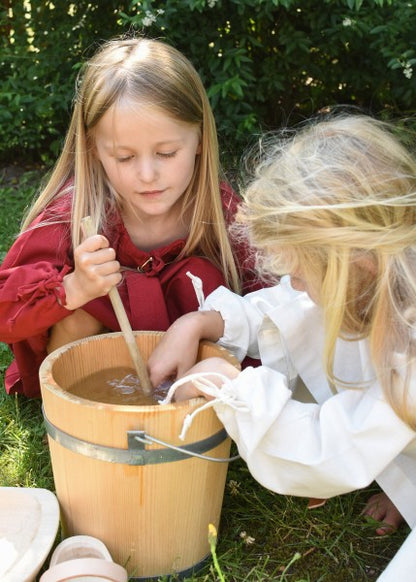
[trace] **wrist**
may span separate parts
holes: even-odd
[[[77,287],[74,280],[74,271],[63,277],[62,283],[65,293],[65,306],[68,310],[73,311],[82,306],[86,302],[80,302],[80,295],[76,288]]]
[[[199,323],[201,331],[201,339],[205,339],[210,341],[217,342],[224,334],[224,321],[220,313],[220,312],[212,310],[213,311],[202,311],[204,310],[198,312],[199,318]]]
[[[205,340],[216,342],[221,338],[224,332],[224,323],[219,312],[215,311],[198,311],[186,314],[174,322],[173,326],[171,327],[180,328],[182,332],[195,339],[196,341]]]

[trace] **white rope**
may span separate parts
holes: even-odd
[[[185,417],[179,438],[183,440],[196,415],[218,403],[224,403],[235,409],[243,411],[248,411],[249,409],[247,405],[236,400],[235,395],[231,389],[232,383],[228,377],[222,374],[215,372],[201,372],[188,375],[176,381],[170,388],[164,400],[160,401],[159,405],[170,404],[177,388],[189,382],[206,395],[212,397],[212,399],[203,404]],[[221,388],[209,378],[217,378],[223,381]]]
[[[194,289],[198,302],[200,309],[203,306],[205,299],[203,291],[203,285],[202,280],[198,277],[194,275],[189,271],[185,274],[191,279]]]

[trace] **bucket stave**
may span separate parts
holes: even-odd
[[[185,416],[204,403],[203,399],[195,399],[175,404],[142,406],[107,404],[75,396],[67,390],[70,386],[100,370],[130,365],[130,356],[122,334],[110,333],[83,339],[56,350],[45,359],[40,370],[41,389],[57,498],[60,502],[63,532],[65,536],[81,534],[91,535],[101,539],[109,549],[114,561],[126,567],[131,577],[141,580],[178,573],[183,575],[201,566],[209,554],[208,525],[212,522],[218,529],[228,463],[219,463],[185,455],[159,444],[142,444],[146,435],[181,448],[188,448],[211,457],[228,459],[231,443],[212,408],[201,411],[189,429],[184,442],[178,439]],[[146,361],[163,332],[134,332],[140,351]],[[239,367],[238,361],[225,350],[209,342],[201,342],[197,360],[220,355]]]

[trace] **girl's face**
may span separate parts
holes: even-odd
[[[307,279],[298,271],[290,274],[290,283],[292,288],[298,291],[305,292],[309,295],[310,298],[313,302],[318,303],[318,298],[316,293],[314,290],[312,285],[308,283]]]
[[[296,290],[302,292],[306,292],[312,301],[317,304],[320,304],[320,292],[322,283],[322,279],[316,264],[314,269],[307,268],[303,268],[299,266],[291,268],[289,274],[291,287]]]
[[[200,153],[200,133],[198,127],[174,119],[166,114],[162,110],[152,106],[123,104],[110,108],[97,123],[94,134],[96,155],[102,165],[111,184],[123,201],[123,214],[130,220],[144,219],[149,220],[171,219],[181,214],[181,198],[189,184],[194,172],[196,156]]]
[[[304,269],[299,266],[299,257],[297,251],[291,248],[283,248],[278,245],[269,248],[267,252],[274,257],[278,257],[277,265],[273,264],[275,272],[284,273],[290,276],[290,284],[293,289],[300,292],[306,292],[314,303],[318,303],[318,297],[319,293],[317,287],[318,282],[316,274],[313,277],[310,272]]]
[[[290,275],[290,283],[292,288],[298,291],[303,292],[307,292],[308,288],[308,287],[307,283],[305,279],[299,276],[298,277],[299,273],[294,273]]]

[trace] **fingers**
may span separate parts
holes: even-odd
[[[194,362],[192,359],[188,360],[187,358],[183,360],[179,358],[173,353],[169,354],[165,353],[163,359],[158,354],[153,353],[150,356],[147,363],[149,376],[150,381],[155,388],[167,380],[170,379],[176,380],[184,375]]]
[[[89,301],[98,297],[105,296],[115,286],[119,284],[122,278],[120,271],[120,265],[116,258],[114,249],[110,247],[107,239],[101,235],[94,235],[84,240],[74,251],[74,271],[64,277],[63,282],[66,294],[66,307],[71,310],[81,307]]]
[[[201,361],[194,365],[191,369],[187,370],[186,374],[197,374],[202,373],[217,372],[231,379],[236,377],[239,372],[236,368],[222,358],[218,357],[212,357]],[[178,402],[184,400],[200,396],[204,396],[207,400],[211,400],[215,397],[208,393],[210,392],[205,392],[203,388],[199,389],[191,381],[179,386],[174,395],[174,400]],[[221,388],[224,379],[217,377],[210,376],[210,382],[220,388]]]
[[[102,265],[108,262],[115,261],[115,251],[110,247],[107,239],[100,235],[95,235],[88,238],[75,249],[74,254],[74,258],[77,266],[86,270],[92,267]]]
[[[197,356],[198,344],[187,349],[177,346],[163,351],[155,350],[150,356],[147,362],[150,381],[155,388],[163,382],[169,379],[175,380],[185,375],[194,364]]]
[[[148,372],[150,381],[153,387],[156,388],[169,378],[177,379],[177,371],[174,366],[171,368],[168,366],[158,367],[160,366],[154,365],[150,360],[148,363]]]
[[[104,295],[109,292],[110,289],[121,281],[120,265],[116,258],[114,249],[110,247],[107,239],[99,234],[88,238],[76,248],[74,253],[75,269],[88,283],[95,286],[97,296]]]
[[[177,379],[183,375],[196,362],[199,344],[199,338],[194,336],[186,326],[180,323],[186,320],[185,316],[181,316],[169,329],[164,335],[148,359],[148,365],[149,377],[154,387],[158,386],[162,382],[169,378]]]

